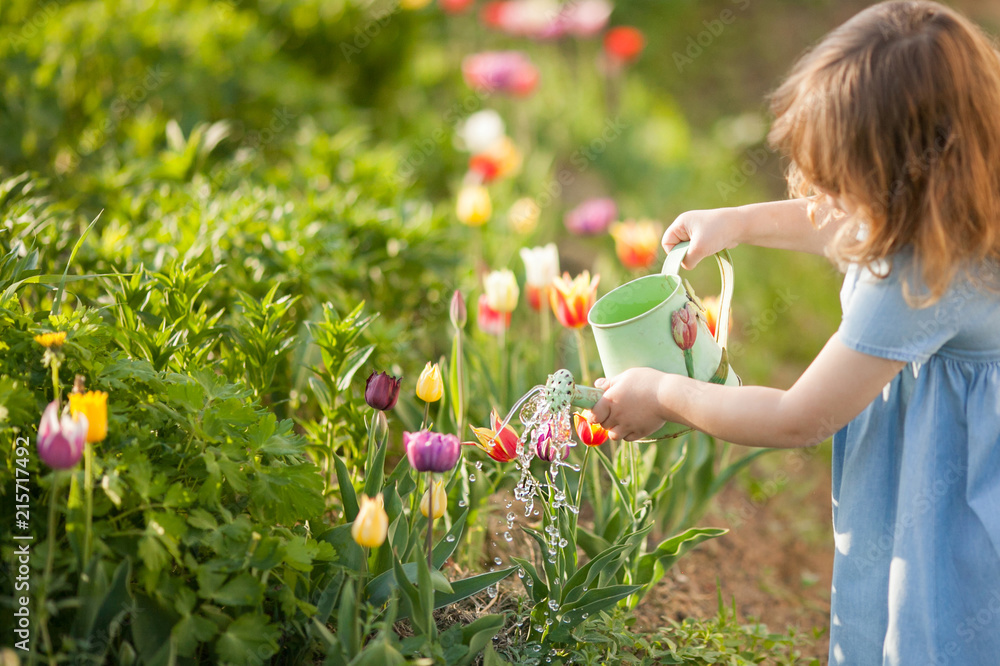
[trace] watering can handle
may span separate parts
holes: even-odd
[[[730,309],[733,292],[733,283],[734,277],[732,259],[729,251],[724,249],[715,255],[719,265],[721,277],[721,286],[720,305],[714,340],[723,348],[727,347],[729,327]],[[684,241],[675,245],[667,255],[662,271],[663,275],[678,275],[682,260],[686,255],[690,242]]]

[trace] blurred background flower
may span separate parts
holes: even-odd
[[[616,252],[619,259],[625,267],[634,270],[646,269],[652,266],[656,259],[659,252],[661,235],[661,229],[658,223],[648,220],[635,221],[629,220],[613,224],[610,229],[610,233],[614,239]]]
[[[574,234],[581,235],[594,235],[604,233],[610,225],[618,216],[618,209],[613,199],[609,198],[593,198],[585,201],[568,212],[564,218],[564,223],[567,230]]]
[[[521,248],[519,252],[525,266],[526,278],[525,284],[527,299],[531,308],[537,311],[542,310],[548,303],[549,297],[548,292],[553,280],[559,276],[559,256],[557,246],[553,243],[549,243],[544,246],[529,248]]]
[[[470,55],[463,60],[462,67],[463,75],[468,85],[475,90],[490,93],[499,92],[518,97],[529,96],[535,89],[539,80],[539,72],[526,54],[520,51],[491,51]]]

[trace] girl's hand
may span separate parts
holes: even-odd
[[[691,270],[704,258],[725,249],[732,249],[740,243],[739,233],[743,226],[742,214],[739,208],[721,208],[719,209],[687,211],[678,216],[665,232],[662,241],[663,248],[668,252],[678,243],[684,241],[691,242],[682,265],[685,269]]]
[[[669,407],[661,403],[665,383],[670,381],[670,375],[648,368],[632,368],[611,379],[598,379],[595,385],[606,390],[604,394],[591,410],[595,420],[608,430],[611,439],[631,441],[645,437],[661,428],[667,419],[666,414]]]

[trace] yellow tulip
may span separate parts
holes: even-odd
[[[492,205],[489,193],[485,187],[477,185],[470,185],[462,188],[459,193],[457,203],[456,211],[459,221],[470,226],[480,226],[486,223],[492,215]]]
[[[426,402],[435,402],[440,400],[443,394],[443,381],[439,365],[436,363],[432,364],[428,362],[418,378],[416,386],[416,393],[417,397]]]
[[[386,540],[388,526],[388,517],[384,507],[382,494],[380,493],[373,498],[364,495],[360,496],[360,505],[358,514],[353,523],[351,533],[355,542],[364,547],[378,547]]]
[[[89,391],[85,392],[74,392],[69,394],[69,401],[71,413],[75,417],[80,414],[86,415],[88,423],[88,429],[86,438],[87,443],[96,443],[104,440],[107,435],[107,403],[108,393],[101,391]]]
[[[536,227],[540,216],[540,208],[533,198],[525,197],[514,202],[508,213],[508,221],[511,227],[518,233],[526,235],[531,233]]]
[[[432,489],[425,492],[421,500],[420,509],[423,516],[427,517],[429,513],[429,507],[431,495],[433,491],[433,518],[438,519],[445,515],[447,503],[447,497],[444,487],[443,482],[439,481],[433,483]]]

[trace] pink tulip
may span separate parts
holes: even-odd
[[[462,64],[463,76],[470,87],[485,92],[499,92],[523,97],[532,93],[538,83],[539,73],[526,54],[519,51],[493,51],[474,54],[466,57]]]
[[[614,201],[609,198],[596,198],[585,201],[565,215],[564,224],[570,232],[579,235],[593,235],[605,232],[613,221],[618,218],[618,210]]]
[[[86,416],[80,413],[75,418],[68,413],[60,414],[59,404],[54,400],[46,407],[39,425],[37,446],[40,460],[52,469],[62,470],[74,467],[82,456],[89,426]]]

